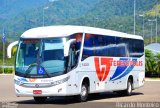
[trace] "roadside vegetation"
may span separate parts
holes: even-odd
[[[6,66],[14,66],[15,60],[16,47],[15,46],[12,50],[12,56],[13,54],[12,58],[8,58],[7,56],[7,52],[6,51],[7,51],[7,47],[9,44],[7,41],[5,47],[5,60],[4,65]],[[3,67],[2,69],[3,63],[3,46],[1,40],[0,43],[0,74],[2,74],[3,72]],[[5,68],[4,70],[4,74],[5,73],[7,74],[12,73],[14,72],[14,68],[12,67],[13,68],[10,67],[9,68]]]
[[[160,53],[155,54],[153,53],[152,52],[152,51],[146,49],[145,52],[145,56],[146,56],[145,60],[146,64],[145,62],[145,67],[146,77],[160,77]]]

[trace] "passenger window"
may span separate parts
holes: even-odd
[[[84,46],[82,60],[86,59],[87,57],[94,56],[101,56],[118,57],[139,57],[143,55],[144,50],[143,45],[143,41],[141,40],[132,39],[120,37],[112,36],[97,35],[93,34],[86,34],[84,44]]]
[[[71,34],[70,39],[76,39],[76,43],[73,43],[70,47],[70,59],[71,65],[70,63],[71,69],[75,67],[78,63],[80,52],[81,45],[82,41],[82,33],[77,33],[72,35]]]
[[[83,55],[82,59],[84,59],[90,56],[94,56],[95,55],[95,51],[94,48],[96,43],[94,37],[95,39],[95,36],[90,34],[86,34],[85,38],[83,51]]]

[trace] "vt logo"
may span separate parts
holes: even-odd
[[[94,59],[96,71],[96,73],[100,82],[101,81],[107,80],[106,79],[109,73],[112,63],[113,58],[103,58],[95,57]]]

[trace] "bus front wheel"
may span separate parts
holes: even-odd
[[[81,92],[79,96],[78,95],[78,100],[81,102],[85,102],[87,100],[88,96],[88,89],[89,87],[87,83],[83,83],[81,87]]]
[[[38,103],[44,103],[46,101],[47,97],[34,97],[34,100]]]

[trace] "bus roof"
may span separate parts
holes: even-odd
[[[90,27],[84,26],[78,26],[66,25],[63,25],[59,26],[49,26],[33,28],[26,31],[21,35],[21,38],[31,39],[31,38],[35,39],[40,38],[46,38],[59,37],[63,37],[71,35],[77,33],[83,33],[83,32],[85,33],[96,34],[109,36],[113,36],[130,38],[139,39],[143,40],[144,39],[140,36],[124,33],[116,31],[110,30],[99,28]]]

